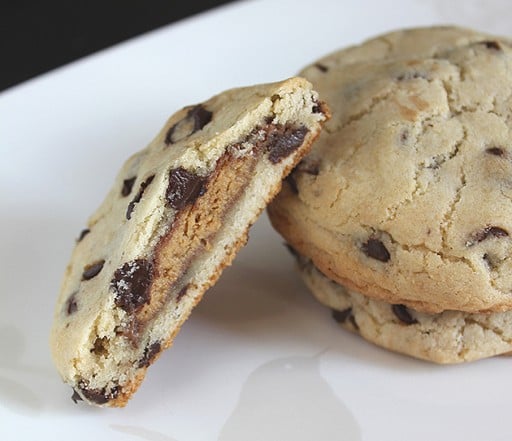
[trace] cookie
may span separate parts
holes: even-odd
[[[185,108],[173,115],[148,147],[129,158],[122,168],[106,198],[79,236],[63,281],[56,307],[51,339],[53,358],[62,377],[75,391],[74,397],[99,406],[123,406],[139,386],[149,365],[171,344],[177,332],[207,288],[213,284],[247,239],[248,229],[281,186],[282,179],[309,149],[329,112],[306,80],[295,78],[278,83],[230,90],[199,104]]]
[[[420,312],[435,313],[451,310],[473,313],[508,310],[512,308],[512,169],[512,48],[508,40],[463,29],[443,27],[411,30],[392,33],[326,57],[303,70],[302,74],[311,81],[330,107],[333,115],[312,151],[298,166],[268,210],[274,226],[299,253],[311,259],[321,272],[348,289],[390,304],[401,304]]]
[[[466,313],[458,311],[446,311],[435,314],[429,314],[416,311],[401,304],[392,304],[372,299],[359,293],[350,290],[331,280],[319,271],[309,259],[300,258],[299,268],[302,278],[317,300],[331,309],[332,318],[344,328],[359,334],[368,341],[390,350],[421,359],[446,364],[472,361],[501,354],[506,354],[512,351],[512,311],[489,313]]]

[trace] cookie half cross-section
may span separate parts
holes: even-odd
[[[271,199],[281,189],[281,182],[308,151],[330,114],[308,81],[298,78],[293,78],[282,82],[229,90],[202,103],[187,107],[173,115],[150,145],[127,160],[105,200],[91,218],[76,244],[62,284],[56,307],[51,339],[53,358],[62,377],[74,390],[74,399],[102,406],[124,406],[143,380],[147,368],[173,341],[180,327],[208,288],[216,282],[224,267],[230,264],[238,250],[246,243],[248,230]]]

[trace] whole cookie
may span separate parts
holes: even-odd
[[[247,239],[247,230],[280,187],[282,179],[309,149],[328,113],[307,81],[295,78],[283,82],[227,91],[201,104],[188,107],[173,115],[149,146],[129,159],[122,168],[109,194],[79,236],[63,281],[56,307],[51,339],[53,358],[62,378],[75,389],[74,398],[104,406],[123,406],[138,387],[148,367],[165,347],[170,346],[177,332],[207,288],[213,284]]]
[[[368,297],[430,313],[452,310],[469,312],[502,311],[512,308],[512,135],[510,130],[512,114],[512,50],[509,41],[468,30],[444,27],[396,32],[331,55],[306,68],[302,74],[312,82],[331,108],[333,115],[310,155],[301,162],[269,208],[269,215],[274,226],[299,253],[313,260],[314,265],[331,279]]]
[[[457,311],[446,311],[435,314],[430,314],[419,312],[400,304],[389,304],[346,289],[341,285],[331,280],[319,271],[309,259],[299,258],[299,270],[304,281],[317,300],[332,309],[332,318],[346,329],[359,334],[367,340],[387,349],[418,358],[439,363],[461,363],[502,354],[507,354],[512,351],[512,311],[488,313],[468,313]]]

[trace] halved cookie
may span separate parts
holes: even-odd
[[[340,284],[377,300],[401,304],[426,313],[454,310],[470,313],[512,310],[512,148],[512,47],[510,40],[460,28],[440,27],[394,32],[331,55],[304,69],[302,74],[311,81],[332,110],[332,116],[311,152],[287,179],[289,183],[269,206],[269,215],[274,226],[295,249],[313,260],[316,267]]]
[[[171,117],[152,143],[125,163],[104,202],[89,220],[87,227],[80,235],[65,274],[57,304],[51,338],[53,358],[63,379],[75,389],[75,398],[103,406],[124,406],[143,380],[147,368],[165,347],[170,346],[177,332],[207,288],[216,281],[224,267],[229,264],[240,247],[246,243],[248,229],[281,186],[281,181],[309,149],[329,114],[307,81],[294,77],[283,82],[227,91],[201,104],[185,108]]]

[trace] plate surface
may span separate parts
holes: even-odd
[[[509,440],[512,430],[508,421],[512,400],[511,358],[501,357],[461,366],[441,367],[386,352],[338,328],[327,310],[312,300],[292,269],[293,263],[264,215],[252,229],[250,242],[185,324],[174,345],[152,366],[142,387],[125,409],[97,409],[71,403],[71,391],[59,380],[49,357],[48,336],[56,293],[75,238],[87,218],[103,198],[125,158],[146,145],[171,113],[187,104],[199,102],[224,89],[287,78],[319,56],[393,28],[451,22],[500,34],[510,32],[510,7],[508,1],[392,1],[269,0],[241,2],[174,24],[81,60],[0,94],[0,440],[60,439],[87,440],[93,439],[170,441],[201,440],[433,440]]]

